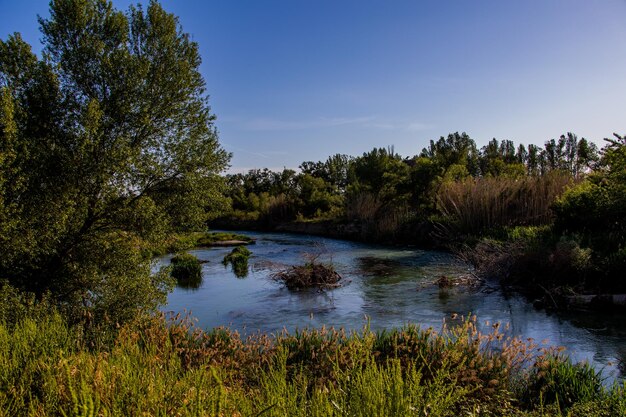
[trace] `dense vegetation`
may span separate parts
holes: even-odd
[[[174,256],[171,260],[172,267],[171,271],[171,275],[176,281],[178,286],[185,288],[197,288],[202,284],[201,263],[198,258],[193,255],[187,253],[183,253]]]
[[[125,325],[110,338],[102,332],[90,337],[81,327],[71,326],[45,301],[34,304],[31,298],[5,287],[0,290],[0,310],[19,311],[18,315],[3,315],[0,321],[0,416],[72,415],[77,416],[131,415],[228,416],[256,415],[275,416],[407,416],[600,416],[613,417],[626,415],[624,388],[619,386],[603,387],[597,373],[587,365],[574,365],[554,351],[545,350],[537,356],[537,347],[531,343],[505,337],[496,323],[489,334],[480,334],[473,319],[458,319],[438,333],[413,326],[377,334],[367,330],[353,334],[324,329],[281,334],[274,337],[260,334],[245,339],[225,329],[204,332],[193,327],[191,321],[175,317],[172,321],[156,316],[142,316]]]
[[[248,261],[251,254],[251,251],[244,246],[237,246],[228,254],[223,258],[223,263],[225,267],[230,264],[235,275],[239,278],[245,278],[248,274]]]
[[[534,145],[516,147],[512,141],[494,139],[480,150],[467,134],[454,133],[433,142],[418,155],[410,158],[403,158],[392,149],[376,148],[356,158],[337,154],[322,162],[302,162],[299,173],[286,169],[281,172],[273,172],[266,169],[228,176],[227,192],[232,202],[233,217],[274,221],[343,217],[348,220],[368,223],[372,229],[366,231],[373,237],[397,234],[402,222],[421,220],[440,213],[442,200],[446,200],[446,185],[478,179],[505,178],[512,182],[525,178],[552,178],[560,176],[579,179],[597,165],[599,157],[596,145],[571,133],[546,142],[544,149]],[[494,227],[513,223],[526,224],[539,224],[545,222],[549,202],[530,208],[536,211],[511,211],[506,219],[496,219],[485,227]]]
[[[427,246],[443,246],[456,251],[475,263],[483,273],[513,283],[523,282],[526,287],[572,292],[626,292],[626,283],[619,271],[625,266],[624,191],[626,176],[626,140],[617,134],[601,152],[594,143],[570,133],[548,141],[541,147],[532,144],[515,146],[512,141],[494,139],[480,149],[467,134],[454,133],[433,142],[417,156],[404,158],[390,149],[377,148],[358,157],[336,155],[323,162],[303,162],[299,173],[288,169],[278,172],[256,170],[228,176],[227,193],[232,203],[232,210],[221,222],[232,225],[271,227],[288,222],[331,221],[328,232],[336,236],[388,242],[416,243]]]
[[[219,146],[199,69],[201,61],[196,44],[180,28],[176,18],[153,1],[146,9],[132,6],[126,14],[115,10],[108,1],[56,1],[50,3],[50,19],[40,19],[44,56],[40,60],[17,33],[0,44],[0,277],[17,287],[41,295],[47,292],[77,320],[88,312],[96,322],[120,323],[133,317],[138,309],[151,309],[161,302],[171,284],[168,274],[151,274],[150,247],[160,245],[172,231],[199,228],[222,204],[219,173],[224,169],[230,156]]]
[[[534,346],[506,338],[495,324],[493,334],[480,335],[471,319],[438,333],[413,327],[377,334],[367,331],[351,335],[323,329],[244,340],[228,330],[199,331],[184,321],[165,321],[155,310],[173,284],[171,275],[193,287],[201,277],[199,260],[189,255],[178,255],[169,271],[151,272],[153,254],[243,238],[201,232],[214,217],[269,226],[280,222],[325,220],[352,227],[361,238],[450,244],[453,237],[467,244],[453,247],[515,280],[514,271],[543,279],[546,286],[575,285],[582,289],[625,290],[620,272],[626,264],[625,229],[626,140],[618,135],[600,154],[592,143],[569,133],[540,147],[495,140],[479,150],[469,135],[456,133],[433,142],[414,158],[403,158],[391,149],[376,149],[355,158],[337,154],[324,162],[303,162],[301,172],[260,170],[221,178],[230,156],[220,147],[199,68],[198,46],[156,2],[119,12],[106,0],[52,0],[49,19],[40,19],[44,52],[38,58],[17,33],[0,42],[0,415],[433,415],[625,415],[624,387],[603,388],[597,374],[586,365],[575,365],[551,351],[538,355]],[[244,276],[250,252],[240,246],[224,259]],[[315,284],[320,273],[308,264],[302,269]]]

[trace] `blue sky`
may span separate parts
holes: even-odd
[[[416,155],[431,140],[455,131],[465,131],[482,146],[493,137],[538,144],[569,131],[600,143],[614,132],[626,134],[626,24],[626,0],[414,1],[305,1],[301,0],[261,1],[162,1],[163,8],[179,16],[182,26],[199,44],[203,59],[202,68],[223,146],[233,153],[231,172],[258,167],[295,168],[304,160],[324,160],[333,153],[359,155],[375,147],[393,146],[403,156]],[[36,15],[48,16],[48,1],[0,0],[0,38],[17,31],[39,51],[39,34]],[[125,10],[130,2],[113,0],[116,7]]]

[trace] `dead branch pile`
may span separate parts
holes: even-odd
[[[336,288],[342,285],[338,282],[343,278],[336,272],[332,266],[326,265],[319,263],[308,263],[304,265],[291,266],[286,269],[277,272],[272,275],[272,279],[284,283],[287,288],[291,290],[298,290],[308,288],[318,288],[323,289]]]

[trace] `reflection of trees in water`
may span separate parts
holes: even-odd
[[[189,280],[177,281],[176,286],[181,289],[190,290],[194,291],[199,289],[202,286],[203,280],[202,276],[201,278],[197,280]]]
[[[566,349],[565,353],[573,355],[575,359],[581,360],[585,356],[599,370],[611,364],[619,373],[619,377],[626,377],[626,316],[622,314],[618,315],[606,313],[589,311],[549,312],[535,309],[528,301],[520,296],[513,296],[506,299],[507,306],[506,311],[499,320],[510,324],[510,334],[526,338],[531,336],[537,344],[546,341],[548,346],[557,347],[562,344]]]

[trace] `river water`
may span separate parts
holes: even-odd
[[[506,294],[495,284],[487,283],[477,288],[462,286],[443,291],[434,283],[440,276],[463,277],[471,273],[470,268],[447,253],[404,247],[390,247],[293,234],[245,232],[256,240],[256,244],[247,247],[252,251],[247,277],[239,278],[220,261],[233,248],[200,248],[189,252],[206,262],[202,265],[203,283],[196,289],[176,288],[169,296],[163,312],[190,312],[202,328],[227,326],[244,334],[260,331],[273,333],[286,329],[293,332],[296,328],[330,326],[358,331],[368,324],[372,330],[379,330],[415,323],[424,328],[440,329],[444,321],[455,315],[475,314],[480,325],[487,327],[486,322],[509,324],[509,334],[553,346],[563,346],[574,361],[586,360],[602,371],[608,381],[622,378],[626,371],[626,315],[593,313],[551,313],[536,309],[521,296]],[[321,262],[331,263],[342,276],[344,285],[336,289],[323,291],[311,290],[292,292],[271,278],[273,272],[291,265],[303,264],[312,256]],[[159,259],[159,265],[169,264],[170,255]]]

